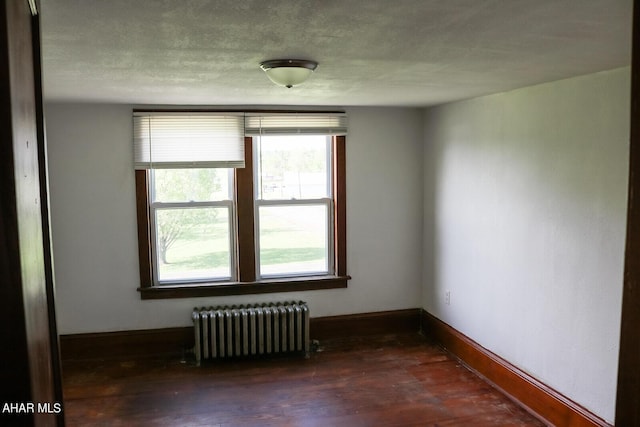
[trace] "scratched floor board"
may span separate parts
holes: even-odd
[[[66,360],[63,365],[66,421],[69,426],[194,426],[244,427],[321,426],[538,426],[544,425],[454,360],[438,347],[417,334],[401,334],[325,341],[309,359],[293,356],[265,359],[215,362],[198,368],[176,356],[162,356],[131,359],[95,360]]]

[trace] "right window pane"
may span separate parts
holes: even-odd
[[[328,274],[330,270],[329,259],[329,229],[328,204],[314,205],[275,205],[259,206],[259,267],[261,276],[292,276],[314,274]]]

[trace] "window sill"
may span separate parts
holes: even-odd
[[[285,292],[346,288],[351,276],[320,276],[316,277],[269,279],[253,282],[200,283],[196,284],[168,285],[138,288],[142,299],[164,299],[240,295]]]

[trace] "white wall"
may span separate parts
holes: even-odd
[[[625,234],[629,136],[630,71],[626,68],[536,86],[432,108],[425,111],[425,193],[423,299],[425,309],[490,350],[612,423],[614,418]],[[445,293],[450,291],[450,305],[445,304]]]
[[[422,216],[422,112],[417,109],[379,108],[348,108],[349,134],[347,138],[347,242],[348,272],[353,278],[345,289],[249,296],[142,301],[136,289],[139,285],[138,272],[134,174],[132,160],[131,105],[111,105],[48,103],[45,107],[49,153],[51,212],[57,298],[56,303],[59,333],[64,334],[186,326],[190,325],[190,311],[195,306],[289,299],[302,299],[308,302],[313,317],[419,307],[421,290]]]

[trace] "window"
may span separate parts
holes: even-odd
[[[344,133],[346,129],[343,115],[293,114],[250,114],[229,116],[244,118],[244,127],[236,147],[210,158],[201,125],[196,133],[198,156],[190,156],[183,151],[195,138],[183,136],[194,130],[166,132],[173,124],[157,129],[152,121],[180,117],[181,113],[158,113],[134,112],[134,144],[136,148],[136,175],[141,293],[143,299],[262,293],[346,287],[346,235]],[[217,142],[234,140],[227,131]],[[171,155],[169,146],[173,146],[178,156]],[[197,113],[198,117],[213,114]]]

